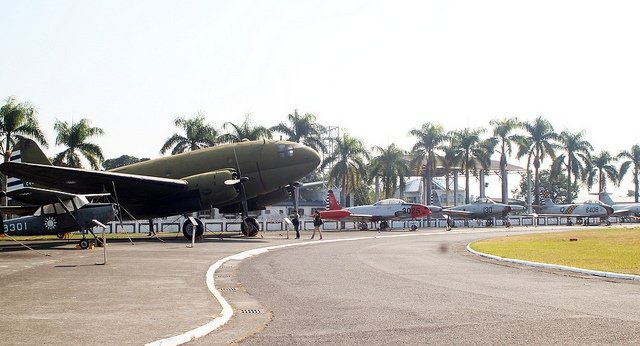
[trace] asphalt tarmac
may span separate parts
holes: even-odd
[[[638,344],[640,340],[640,283],[616,280],[495,262],[467,252],[465,246],[473,240],[501,235],[554,230],[542,228],[499,228],[455,229],[449,232],[437,229],[385,232],[324,232],[325,240],[308,241],[311,232],[304,232],[302,240],[286,239],[284,232],[267,232],[264,239],[207,238],[190,249],[182,238],[135,240],[135,246],[126,241],[111,242],[107,248],[107,264],[103,266],[103,249],[83,251],[64,241],[28,243],[49,256],[20,248],[9,242],[0,242],[0,303],[4,325],[1,344],[9,345],[42,344],[146,344],[183,333],[206,324],[220,315],[222,307],[207,288],[205,275],[210,266],[220,259],[246,250],[276,245],[301,244],[297,246],[278,249],[243,260],[230,260],[215,272],[215,285],[234,309],[234,315],[227,324],[191,343],[207,345],[244,344],[248,345],[353,344]],[[335,242],[353,238],[369,238]]]

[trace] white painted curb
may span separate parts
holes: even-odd
[[[209,290],[219,302],[222,307],[222,311],[218,317],[206,324],[179,335],[147,343],[146,346],[170,346],[179,345],[196,339],[206,335],[227,323],[233,315],[233,310],[230,305],[216,288],[214,280],[215,271],[219,268],[226,262],[230,260],[243,260],[253,256],[265,253],[271,250],[295,246],[313,245],[347,241],[382,238],[396,237],[419,236],[442,234],[446,233],[418,233],[395,235],[384,235],[365,237],[325,240],[310,241],[280,245],[266,247],[249,250],[226,257],[214,263],[208,270],[206,276],[206,282]]]
[[[592,270],[574,267],[550,264],[520,260],[502,257],[479,252],[471,248],[469,243],[466,248],[470,252],[477,255],[495,260],[500,261],[536,267],[561,270],[579,273],[601,277],[631,280],[640,281],[640,276],[637,275],[608,272]]]

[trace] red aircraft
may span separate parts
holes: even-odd
[[[366,229],[367,222],[380,222],[380,229],[386,229],[390,227],[388,221],[393,220],[398,220],[409,219],[413,220],[427,216],[439,210],[432,210],[425,205],[416,203],[408,203],[400,199],[387,199],[381,200],[371,205],[366,205],[346,208],[342,208],[336,199],[332,190],[329,189],[327,199],[327,210],[320,211],[320,215],[323,219],[345,221],[358,221],[362,228]],[[418,228],[413,224],[412,229]]]

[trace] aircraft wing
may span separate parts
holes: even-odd
[[[39,207],[40,206],[0,206],[0,214],[9,215],[21,215],[19,216],[28,215],[32,215],[36,212]]]
[[[472,217],[473,213],[469,211],[458,210],[454,210],[443,209],[443,210],[432,214],[443,214],[452,216],[465,217]]]
[[[20,189],[7,192],[7,196],[19,202],[34,205],[43,205],[57,203],[60,201],[67,201],[73,199],[78,196],[78,195],[60,191],[30,187],[20,188]]]
[[[586,218],[605,217],[608,215],[591,214],[583,213],[567,213],[569,214],[561,213],[536,213],[532,214],[527,214],[531,216],[548,217],[584,217]]]
[[[165,195],[182,191],[187,188],[188,183],[182,180],[100,171],[96,171],[65,167],[15,162],[0,163],[0,172],[8,176],[18,178],[30,183],[50,189],[58,190],[74,194],[98,194],[107,191],[112,192],[115,184],[117,197],[131,201],[140,200],[148,200],[154,197],[160,197]]]
[[[628,209],[617,209],[619,210],[615,210],[611,215],[612,216],[620,217],[621,216],[628,216],[633,213],[632,210]]]

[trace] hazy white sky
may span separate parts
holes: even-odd
[[[491,119],[514,116],[528,121],[540,115],[549,119],[557,130],[585,131],[597,151],[606,150],[616,153],[640,142],[635,118],[640,114],[640,20],[640,2],[634,1],[344,1],[112,1],[26,1],[0,0],[0,36],[3,48],[0,57],[0,98],[14,96],[35,105],[50,142],[54,142],[53,122],[57,119],[71,122],[85,117],[107,133],[94,141],[103,147],[107,159],[126,154],[142,157],[156,157],[163,142],[177,130],[172,123],[176,116],[190,117],[202,110],[217,128],[227,121],[241,123],[249,112],[256,124],[271,126],[285,120],[294,109],[315,113],[322,124],[337,126],[371,146],[395,143],[406,150],[416,141],[407,132],[427,122],[442,123],[447,130],[488,126]],[[61,151],[52,146],[49,155]],[[623,187],[631,188],[630,177]]]

